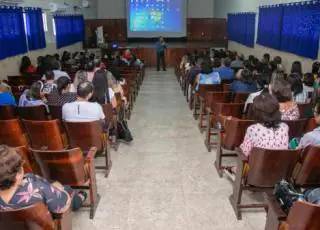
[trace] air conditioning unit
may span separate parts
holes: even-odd
[[[25,2],[24,0],[0,0],[0,4],[4,5],[17,6]]]
[[[68,7],[68,5],[64,4],[53,3],[49,3],[49,9],[51,13],[59,13],[67,11]]]

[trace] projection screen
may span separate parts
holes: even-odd
[[[162,36],[175,38],[178,37],[186,37],[187,4],[185,0],[127,0],[127,34],[129,38],[150,38]]]

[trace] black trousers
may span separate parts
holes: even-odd
[[[160,63],[162,63],[163,72],[164,71],[166,70],[165,59],[165,54],[163,53],[157,53],[157,71],[161,70],[160,69]]]

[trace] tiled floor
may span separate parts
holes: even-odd
[[[193,118],[177,82],[172,69],[164,72],[147,71],[146,78],[139,94],[129,126],[135,138],[131,146],[121,145],[119,151],[112,153],[113,161],[113,167],[108,179],[104,178],[102,172],[97,172],[98,186],[99,192],[102,197],[94,220],[89,220],[89,213],[84,209],[74,214],[73,223],[74,229],[81,230],[105,229],[142,230],[173,229],[193,230],[232,229],[255,230],[264,229],[265,221],[265,211],[256,210],[243,213],[243,221],[237,221],[228,198],[232,191],[232,183],[227,179],[218,177],[217,173],[213,166],[214,152],[208,153],[203,144],[204,138],[197,129],[196,122]],[[252,199],[250,194],[245,194],[245,199]]]

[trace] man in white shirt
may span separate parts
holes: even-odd
[[[67,72],[63,71],[61,71],[59,62],[55,62],[53,65],[54,80],[57,81],[60,77],[65,76],[69,78],[70,80],[70,78]]]
[[[96,103],[89,102],[93,94],[94,90],[94,88],[91,82],[84,82],[80,84],[79,84],[77,92],[77,101],[71,103],[67,103],[63,106],[62,110],[62,114],[63,118],[66,121],[77,122],[88,122],[95,121],[99,120],[104,121],[105,117],[105,115],[102,108],[100,104]]]

